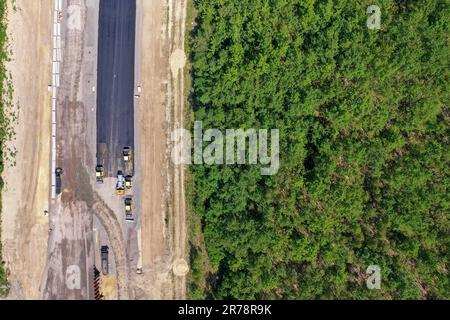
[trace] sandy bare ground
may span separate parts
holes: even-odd
[[[138,4],[141,8],[141,33],[137,35],[141,45],[140,68],[142,91],[137,112],[139,121],[137,126],[139,130],[136,143],[139,149],[140,178],[142,194],[141,211],[141,254],[143,275],[133,275],[133,285],[136,298],[163,299],[180,299],[185,297],[186,293],[185,275],[187,271],[187,248],[184,188],[184,176],[182,168],[173,166],[170,161],[170,132],[176,127],[183,126],[184,104],[183,81],[184,51],[184,31],[186,11],[186,2],[177,0],[154,1],[138,0]]]
[[[41,299],[40,285],[46,258],[48,231],[48,218],[43,216],[44,210],[49,210],[50,134],[50,97],[47,87],[51,80],[51,0],[34,1],[24,0],[14,0],[18,9],[15,13],[9,0],[8,31],[13,52],[13,61],[7,65],[13,77],[14,93],[14,101],[19,104],[19,120],[15,126],[16,140],[12,142],[12,147],[16,149],[15,166],[7,166],[4,175],[6,186],[2,196],[2,231],[3,255],[10,273],[9,278],[12,288],[10,297],[24,299]]]
[[[164,83],[167,79],[166,71],[168,66],[167,45],[164,40],[165,28],[166,1],[156,1],[138,0],[138,21],[142,22],[138,29],[137,40],[141,47],[139,60],[140,66],[141,83],[143,91],[140,97],[136,114],[138,132],[135,142],[139,166],[141,188],[141,255],[143,275],[135,275],[133,283],[136,299],[165,299],[171,297],[171,283],[170,272],[171,258],[165,223],[166,209],[165,196],[167,175],[166,156],[166,133],[167,129],[166,110],[166,103]]]
[[[170,65],[169,102],[173,111],[172,129],[185,127],[185,110],[184,106],[185,102],[184,85],[184,68],[186,59],[184,50],[185,44],[186,5],[187,0],[169,0],[169,24],[171,28],[169,33],[171,46],[170,51]],[[174,165],[171,171],[173,188],[172,193],[173,208],[172,214],[174,238],[172,248],[175,260],[173,264],[174,280],[174,289],[175,299],[182,299],[186,297],[186,275],[188,271],[187,244],[187,230],[185,188],[185,168],[180,165]]]
[[[113,211],[104,203],[96,193],[94,193],[95,201],[93,208],[96,213],[96,215],[106,230],[114,255],[116,267],[116,274],[117,296],[119,300],[129,300],[129,287],[128,283],[129,279],[129,272],[126,261],[126,250],[119,223],[116,218]]]
[[[86,9],[82,0],[69,0],[67,6],[74,11],[67,10],[67,21],[62,22],[67,26],[64,31],[63,61],[61,71],[61,85],[58,92],[57,101],[57,126],[56,135],[57,161],[56,166],[64,169],[62,177],[62,193],[51,206],[50,215],[50,222],[52,230],[50,234],[47,270],[44,294],[44,299],[88,299],[90,290],[88,272],[92,265],[87,262],[92,253],[91,244],[92,216],[86,199],[89,192],[88,185],[81,180],[87,175],[82,164],[86,150],[85,146],[87,119],[85,107],[82,102],[78,100],[79,95],[81,68],[83,57],[83,33],[85,26]],[[75,290],[66,285],[66,274],[75,265],[81,272],[82,285],[81,290]]]

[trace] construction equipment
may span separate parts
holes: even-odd
[[[103,166],[101,165],[97,165],[95,171],[96,169],[96,179],[97,183],[103,183],[104,171]]]
[[[126,163],[127,162],[131,161],[132,156],[132,152],[130,147],[126,146],[128,147],[124,147],[123,152],[123,159]]]
[[[131,175],[127,175],[125,178],[125,185],[127,189],[133,188],[132,187],[132,177]]]
[[[109,273],[109,263],[108,259],[109,253],[109,247],[105,245],[106,246],[101,246],[101,264],[102,272],[104,275],[108,275]]]
[[[63,174],[63,169],[58,167],[58,168],[55,169],[55,184],[56,194],[60,195],[59,194],[61,193],[62,187],[61,175]]]
[[[125,207],[125,211],[126,221],[130,222],[134,221],[134,218],[132,214],[132,198],[128,197],[124,199]]]
[[[140,95],[142,91],[142,87],[140,86],[141,85],[137,86],[137,92],[134,96],[136,97],[134,98],[140,98]]]
[[[119,170],[117,176],[116,191],[117,195],[124,195],[125,191],[125,184],[124,177],[122,171]]]

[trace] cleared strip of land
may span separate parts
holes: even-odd
[[[9,274],[9,280],[11,284],[11,297],[35,299],[41,297],[40,287],[47,251],[48,219],[43,212],[49,208],[50,136],[50,94],[46,88],[51,80],[51,0],[34,1],[24,0],[15,0],[8,3],[11,9],[14,1],[17,10],[8,9],[8,34],[10,38],[12,53],[12,61],[7,64],[7,69],[11,72],[14,90],[13,101],[19,106],[17,123],[14,124],[16,137],[7,147],[17,152],[13,163],[6,163],[3,177],[5,185],[2,195],[2,233],[3,255]]]

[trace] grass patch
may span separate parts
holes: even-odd
[[[4,167],[6,162],[14,158],[15,152],[6,146],[6,142],[12,139],[14,133],[12,125],[17,120],[17,115],[13,110],[13,91],[11,74],[7,71],[5,63],[9,61],[12,52],[9,47],[7,31],[7,15],[8,5],[6,0],[0,0],[0,146],[1,150],[0,155],[0,193],[3,189],[4,183],[2,175]],[[0,242],[0,296],[8,294],[7,277],[7,273],[3,259],[1,244]],[[12,1],[13,10],[16,10],[15,1]],[[0,211],[2,208],[2,204],[0,201]]]

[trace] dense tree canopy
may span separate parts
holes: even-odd
[[[207,277],[207,285],[199,285],[198,276],[191,283],[191,296],[199,298],[375,298],[450,298],[449,267],[449,113],[449,5],[448,1],[415,0],[343,1],[321,0],[196,0],[197,25],[190,38],[193,82],[191,98],[195,119],[203,121],[204,128],[276,128],[280,130],[280,171],[274,176],[260,176],[259,166],[192,165],[192,212],[199,217],[207,255],[193,257],[193,269]],[[382,276],[381,290],[367,290],[365,283],[367,266],[380,265]],[[368,30],[366,9],[371,3],[381,7],[381,29]],[[198,260],[207,258],[210,266],[210,271],[202,270]],[[201,251],[192,240],[193,252]]]

